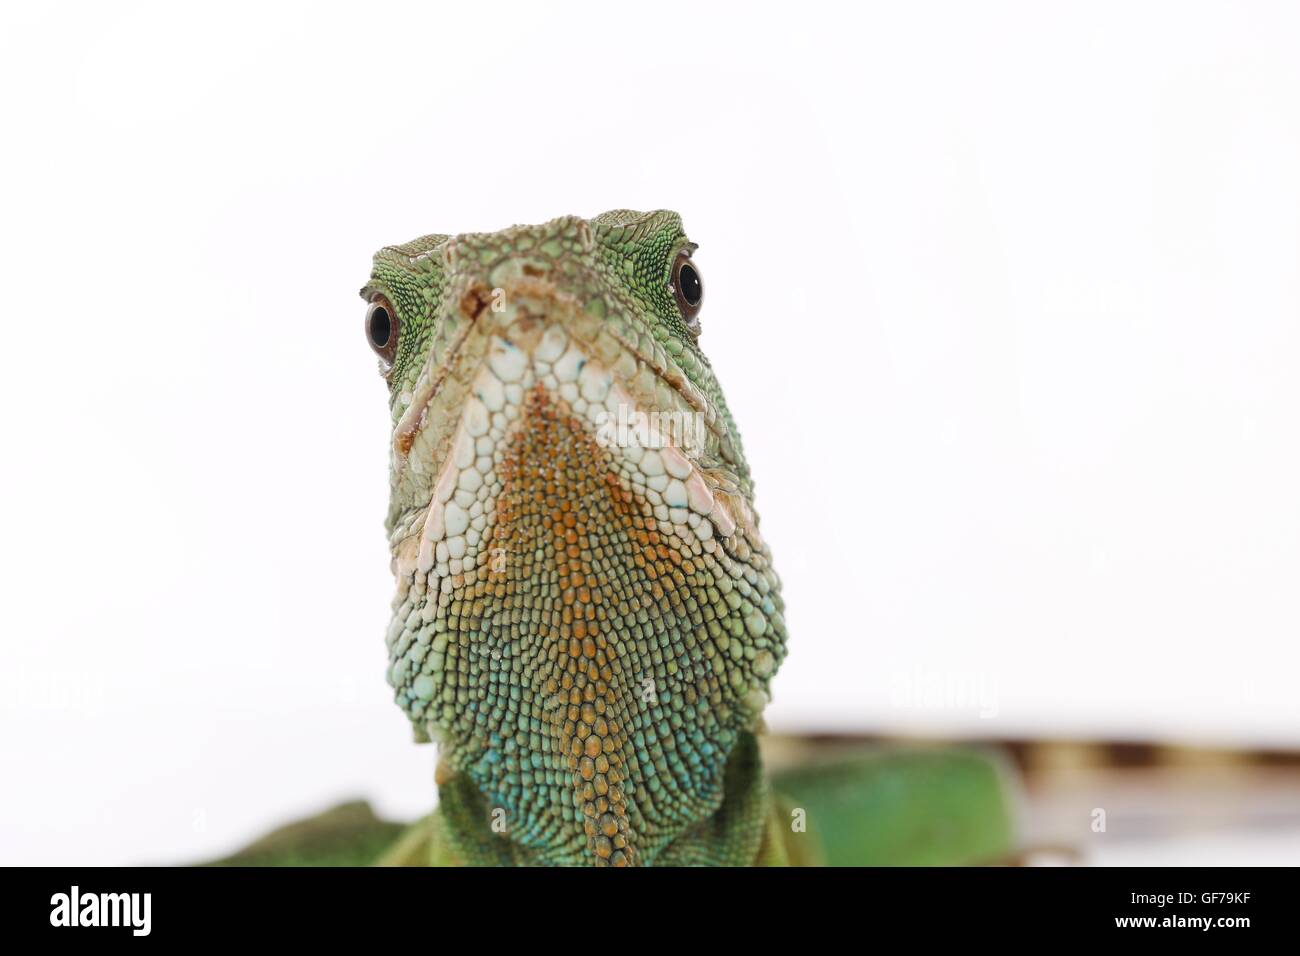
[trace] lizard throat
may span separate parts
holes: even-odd
[[[716,486],[664,429],[636,414],[622,416],[634,426],[622,434],[610,408],[632,404],[613,377],[582,354],[542,375],[524,374],[511,342],[495,340],[455,426],[427,508],[394,539],[399,588],[389,638],[390,680],[413,723],[443,746],[442,762],[451,774],[469,779],[508,842],[530,862],[621,866],[653,862],[680,833],[715,814],[723,798],[725,764],[740,734],[755,725],[767,701],[766,686],[785,646],[777,581],[746,502]]]
[[[627,731],[642,723],[640,681],[653,685],[653,673],[618,631],[620,621],[666,597],[676,586],[673,570],[695,570],[679,550],[665,547],[658,532],[647,527],[648,504],[624,488],[608,457],[570,410],[552,401],[540,384],[527,394],[523,424],[502,461],[503,490],[495,512],[492,555],[483,591],[496,619],[511,623],[497,633],[505,652],[523,658],[521,695],[531,699],[541,728],[542,762],[559,770],[552,811],[576,811],[592,862],[626,865],[636,862],[637,829],[646,825],[627,795],[645,778]],[[522,812],[527,826],[529,795],[522,789],[502,795]],[[484,780],[494,790],[504,781]]]

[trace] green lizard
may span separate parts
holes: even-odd
[[[866,747],[825,738],[763,738],[776,770],[769,781],[755,736],[786,644],[780,585],[758,526],[748,465],[722,392],[699,344],[704,282],[677,214],[614,211],[588,221],[570,217],[493,234],[433,235],[379,251],[366,287],[366,333],[387,385],[393,426],[388,524],[397,588],[388,640],[390,682],[419,739],[440,742],[438,810],[410,827],[380,819],[360,800],[287,824],[215,863],[229,865],[452,864],[944,864],[1004,859],[1014,845],[1005,778],[998,763],[971,752]]]
[[[615,211],[587,221],[572,216],[492,234],[436,235],[379,251],[367,286],[367,334],[388,382],[393,424],[389,529],[397,591],[388,639],[391,682],[417,733],[440,743],[438,838],[445,859],[458,862],[622,865],[668,863],[739,864],[784,857],[754,738],[787,642],[779,584],[753,508],[749,469],[725,399],[699,343],[703,283],[676,213]]]
[[[893,755],[781,778],[802,806],[773,795],[756,744],[771,680],[787,652],[779,581],[755,513],[749,467],[723,393],[699,345],[704,288],[693,244],[676,213],[617,210],[587,221],[573,216],[489,234],[433,235],[378,251],[366,287],[366,333],[388,387],[392,422],[391,495],[387,521],[397,587],[388,637],[389,680],[420,741],[437,741],[439,809],[400,838],[383,859],[396,864],[742,865],[822,862],[945,862],[1004,851],[1009,832],[998,774],[979,758]],[[821,846],[806,838],[809,810],[824,819]],[[273,845],[305,847],[300,824]]]

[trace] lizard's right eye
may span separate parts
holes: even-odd
[[[367,341],[383,361],[385,373],[390,369],[395,358],[399,331],[399,324],[396,313],[388,299],[381,294],[375,294],[371,299],[366,314],[365,322]]]
[[[703,284],[698,270],[692,262],[689,251],[679,252],[671,269],[670,288],[675,298],[678,308],[689,330],[698,337],[700,329],[698,316],[702,306],[703,296]]]

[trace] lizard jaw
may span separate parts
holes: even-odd
[[[748,547],[763,547],[754,516],[744,497],[736,494],[696,461],[702,444],[702,419],[687,412],[681,417],[655,410],[647,411],[615,376],[552,325],[538,338],[534,350],[526,353],[514,339],[492,336],[488,356],[471,385],[471,393],[447,444],[448,450],[433,483],[430,501],[418,522],[419,538],[409,532],[397,541],[398,576],[405,581],[413,572],[424,574],[458,574],[485,548],[485,530],[500,490],[501,452],[527,424],[527,407],[547,401],[587,429],[600,447],[621,459],[620,473],[668,520],[689,526],[700,540],[716,539],[738,546],[737,533],[749,538]]]
[[[505,277],[505,286],[489,289],[479,278],[465,277],[451,299],[458,304],[455,331],[441,354],[433,348],[410,403],[395,427],[392,447],[394,484],[421,487],[415,504],[395,522],[390,535],[400,590],[414,572],[425,573],[434,568],[439,546],[445,540],[447,554],[439,563],[451,569],[480,543],[464,512],[475,505],[465,494],[495,479],[489,449],[499,449],[517,426],[526,393],[541,387],[586,423],[603,447],[617,449],[668,509],[688,509],[691,526],[710,525],[699,534],[732,540],[744,549],[765,547],[743,488],[717,454],[725,439],[716,410],[663,353],[643,355],[604,322],[606,305],[601,299],[586,305],[524,267]]]

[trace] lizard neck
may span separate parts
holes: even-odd
[[[517,419],[494,459],[493,476],[500,485],[483,520],[480,552],[430,590],[413,587],[405,620],[431,622],[402,652],[425,672],[408,707],[443,743],[443,777],[456,776],[481,796],[495,832],[540,863],[630,865],[655,861],[681,835],[710,818],[724,802],[726,762],[741,734],[757,722],[767,695],[754,689],[755,673],[768,674],[776,659],[753,640],[779,618],[779,602],[764,555],[748,549],[746,564],[721,541],[685,520],[676,522],[640,472],[630,478],[622,449],[606,447],[565,400],[538,384],[523,394]]]
[[[615,458],[565,405],[538,385],[525,396],[521,422],[500,459],[501,490],[495,503],[486,573],[451,589],[460,633],[471,632],[479,665],[505,693],[487,722],[476,721],[469,740],[451,748],[450,761],[500,807],[506,833],[548,862],[631,864],[655,855],[684,829],[715,812],[722,799],[722,771],[737,734],[727,722],[724,679],[708,659],[690,618],[700,620],[721,569],[700,547],[658,527],[650,500],[622,480]]]

